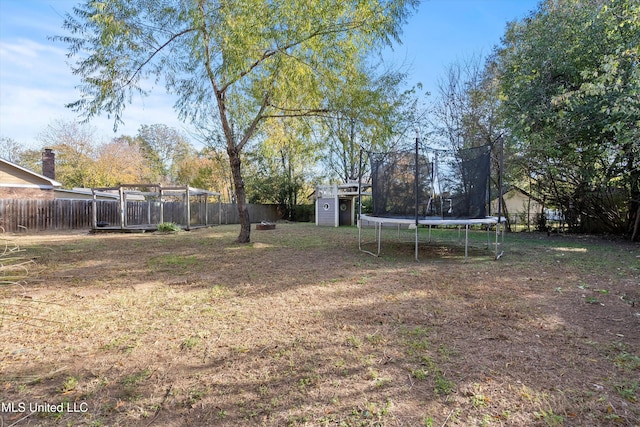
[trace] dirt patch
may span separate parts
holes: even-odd
[[[413,245],[393,242],[383,247],[383,257],[376,258],[358,251],[356,228],[321,228],[302,224],[279,224],[277,230],[253,234],[251,245],[235,245],[236,227],[224,227],[174,234],[12,236],[33,262],[38,274],[19,285],[0,287],[0,416],[5,425],[275,425],[417,426],[586,425],[636,426],[640,424],[640,247],[628,243],[591,238],[519,234],[507,236],[506,255],[497,262],[477,244],[466,263],[454,238],[420,246],[421,263],[413,262]],[[51,405],[62,405],[63,413],[51,411]]]

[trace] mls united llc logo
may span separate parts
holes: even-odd
[[[88,410],[88,406],[87,402],[65,402],[57,404],[44,403],[10,402],[0,402],[0,413],[23,413],[28,412],[32,413],[36,412],[43,413],[86,413]]]

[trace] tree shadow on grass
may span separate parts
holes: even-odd
[[[28,422],[122,425],[391,425],[508,423],[522,425],[636,425],[640,419],[633,380],[640,364],[636,309],[620,297],[633,278],[610,281],[611,271],[594,272],[584,268],[585,259],[567,253],[558,264],[553,253],[540,261],[530,251],[496,262],[457,263],[403,261],[401,254],[378,259],[360,253],[344,239],[329,250],[324,242],[307,246],[304,251],[266,240],[257,247],[222,245],[215,254],[189,252],[188,247],[176,246],[176,254],[202,256],[187,274],[138,271],[146,276],[112,288],[112,293],[83,298],[52,294],[68,305],[68,328],[39,324],[41,343],[27,336],[35,329],[13,325],[0,331],[8,344],[24,341],[31,344],[2,349],[0,388],[7,401],[87,402],[89,412],[31,416]],[[133,252],[128,252],[123,264],[134,270]],[[2,414],[6,423],[20,414]],[[101,280],[117,280],[116,270]],[[587,302],[587,296],[599,297],[599,304]],[[608,293],[599,292],[601,282],[607,284]],[[99,259],[99,254],[89,254],[84,260]]]

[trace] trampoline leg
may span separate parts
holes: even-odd
[[[499,221],[497,225],[496,226],[496,240],[495,259],[498,260],[504,253],[504,230],[501,225],[500,218]],[[501,235],[501,240],[500,247],[501,251],[498,254],[499,235]]]
[[[381,223],[374,223],[374,233],[376,237],[377,241],[377,254],[370,251],[366,250],[362,248],[361,229],[362,225],[360,221],[358,225],[359,229],[359,250],[373,256],[379,257],[381,248]]]
[[[491,249],[490,248],[491,241],[490,234],[491,229],[490,231],[491,224],[487,225],[487,250]]]
[[[468,238],[469,224],[465,225],[465,262],[466,262],[468,255]]]
[[[496,261],[499,257],[498,254],[498,236],[500,228],[500,222],[498,219],[498,223],[496,225],[495,245],[495,257]]]
[[[419,228],[416,224],[415,231],[415,260],[418,261],[419,261],[418,251],[419,239],[418,232]]]

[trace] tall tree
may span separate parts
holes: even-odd
[[[501,118],[498,112],[499,102],[499,89],[493,68],[494,63],[490,60],[485,61],[479,56],[474,56],[466,60],[450,65],[446,72],[446,76],[438,82],[439,98],[435,105],[434,112],[437,132],[446,147],[455,150],[489,144],[495,141],[502,132]]]
[[[161,123],[151,125],[142,125],[138,131],[135,141],[149,164],[152,172],[153,182],[158,182],[166,184],[178,184],[177,165],[186,158],[195,154],[195,150],[185,136],[177,130]]]
[[[438,82],[439,96],[433,110],[435,131],[438,138],[445,149],[457,152],[462,149],[487,145],[493,145],[492,154],[492,189],[499,189],[504,175],[502,156],[502,136],[505,132],[500,111],[500,89],[495,58],[491,57],[484,59],[480,56],[473,56],[465,60],[456,62],[447,68],[445,76]],[[501,213],[508,217],[506,203],[502,200]],[[453,172],[459,175],[462,172],[453,167]],[[453,163],[459,163],[457,156],[453,156]],[[499,190],[491,196],[498,196]]]
[[[190,119],[196,123],[212,116],[220,124],[232,173],[241,225],[238,242],[250,241],[250,222],[245,203],[245,187],[241,167],[241,153],[264,120],[270,117],[287,117],[313,114],[327,109],[323,102],[326,92],[338,89],[344,75],[359,64],[363,55],[374,45],[398,37],[400,26],[418,0],[370,0],[355,2],[339,0],[312,1],[282,0],[161,0],[150,2],[146,0],[112,0],[108,1],[87,1],[65,17],[64,27],[71,32],[71,36],[58,38],[69,44],[69,54],[78,58],[72,70],[83,79],[80,89],[84,97],[69,105],[88,118],[105,111],[114,116],[116,126],[122,119],[123,109],[134,94],[147,94],[144,83],[147,78],[163,79],[168,90],[177,95],[176,107],[180,117]]]
[[[100,185],[96,177],[95,162],[98,143],[95,134],[95,129],[87,125],[80,124],[72,121],[55,120],[46,127],[37,137],[44,146],[53,149],[56,154],[56,179],[68,188],[79,187],[91,187]]]
[[[20,160],[21,155],[24,150],[22,144],[15,140],[11,138],[5,137],[0,137],[0,157],[11,162],[18,164]]]
[[[147,182],[152,175],[151,167],[135,138],[123,135],[106,142],[96,140],[95,131],[92,127],[72,122],[58,120],[51,123],[40,133],[39,138],[44,147],[53,149],[56,155],[56,179],[68,188],[79,187],[83,188],[100,187],[109,187],[127,183]],[[41,149],[30,156],[36,158],[38,166],[41,161]],[[29,158],[29,151],[24,151],[22,156],[25,160]]]
[[[38,173],[42,173],[42,150],[31,149],[25,148],[25,145],[9,137],[0,137],[0,158],[7,160]]]
[[[374,68],[363,68],[349,79],[342,91],[336,93],[328,100],[332,114],[321,119],[320,138],[326,141],[324,162],[334,178],[338,178],[342,183],[357,179],[360,174],[360,150],[377,151],[388,151],[401,135],[406,135],[409,129],[412,133],[419,126],[420,111],[415,108],[419,101],[416,95],[418,88],[404,90],[400,87],[406,83],[406,74],[398,71],[385,71],[378,74]]]
[[[177,182],[182,185],[187,185],[206,190],[220,192],[224,201],[232,201],[231,180],[231,176],[228,163],[224,157],[226,153],[210,148],[206,148],[200,151],[182,158],[175,165]]]
[[[509,127],[528,159],[530,176],[541,195],[563,210],[570,224],[588,231],[630,232],[635,240],[640,238],[640,147],[638,143],[640,123],[640,3],[634,0],[548,0],[540,4],[539,10],[523,21],[510,24],[500,51],[501,84],[504,97],[503,107]]]
[[[248,179],[251,187],[248,193],[249,201],[255,203],[277,203],[282,208],[284,216],[290,220],[295,220],[295,207],[304,196],[305,190],[310,193],[308,185],[313,179],[312,172],[320,156],[320,149],[319,144],[311,140],[311,126],[303,119],[273,122],[265,131],[265,138],[250,155],[256,167],[250,169]]]
[[[121,184],[134,183],[149,182],[147,179],[152,173],[149,163],[145,159],[144,155],[137,144],[133,143],[134,139],[125,136],[121,136],[107,143],[99,145],[96,150],[96,158],[93,165],[95,180],[94,185],[98,187],[113,187]]]

